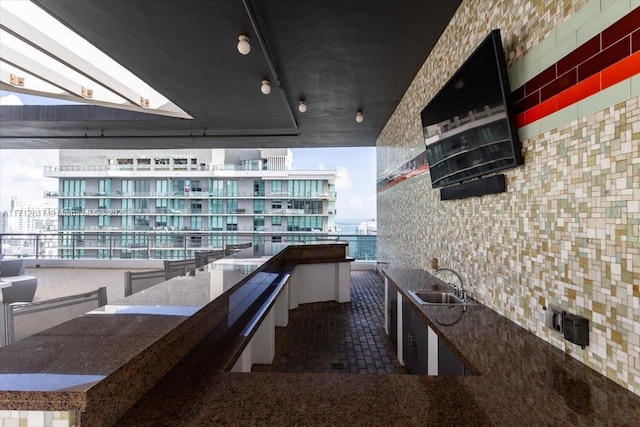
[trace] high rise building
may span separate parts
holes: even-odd
[[[88,157],[83,150],[60,150],[59,166],[45,168],[45,176],[59,178],[59,191],[44,196],[58,199],[61,258],[69,257],[80,248],[83,257],[111,258],[188,258],[197,250],[212,249],[239,242],[279,242],[295,240],[315,239],[318,234],[335,232],[336,198],[335,180],[337,176],[336,170],[296,170],[292,168],[293,157],[290,149],[183,149],[177,150],[95,150]]]

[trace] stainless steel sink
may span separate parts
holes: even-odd
[[[441,291],[416,291],[408,290],[409,294],[413,296],[421,305],[476,305],[475,301],[468,298],[464,301],[453,292]]]

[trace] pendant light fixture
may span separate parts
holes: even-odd
[[[246,55],[250,53],[251,49],[250,41],[248,36],[244,35],[240,35],[237,40],[239,40],[237,46],[238,51],[243,55]]]
[[[265,79],[263,80],[262,81],[261,88],[261,92],[266,95],[270,94],[271,90],[271,88],[269,80]]]

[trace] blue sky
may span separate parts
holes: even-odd
[[[314,148],[292,149],[294,168],[325,169],[337,169],[340,176],[337,182],[337,220],[376,218],[376,154],[375,147],[346,147],[344,148]],[[58,150],[0,150],[0,211],[9,210],[11,197],[15,196],[24,200],[42,200],[43,192],[57,189],[57,179],[43,177],[44,166],[58,165]],[[31,104],[35,101],[26,95],[14,95],[0,90],[0,100],[2,104]],[[60,104],[59,100],[51,100],[51,104]],[[39,98],[40,104],[45,103]]]

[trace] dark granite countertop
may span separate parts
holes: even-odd
[[[221,372],[209,363],[217,353],[205,340],[180,362],[170,373],[118,422],[118,426],[267,425],[338,425],[537,426],[604,425],[615,426],[640,426],[640,397],[621,387],[484,306],[478,305],[461,314],[458,310],[434,306],[420,307],[425,319],[465,362],[477,373],[469,376],[438,376],[354,374],[310,374],[256,373],[242,374]],[[386,270],[385,273],[403,294],[409,289],[428,289],[443,283],[423,270]],[[450,323],[454,325],[444,327],[438,323]]]
[[[82,414],[83,426],[107,425],[114,415],[120,415],[148,390],[205,337],[215,338],[216,362],[210,366],[225,367],[250,337],[240,334],[245,326],[244,322],[260,311],[266,298],[292,267],[301,263],[352,262],[346,255],[348,245],[342,241],[331,244],[260,245],[245,249],[207,265],[193,274],[174,278],[52,328],[33,335],[0,349],[0,409],[67,410]]]

